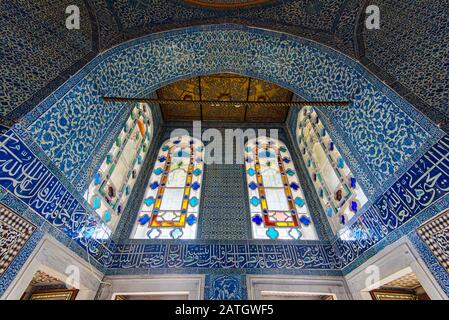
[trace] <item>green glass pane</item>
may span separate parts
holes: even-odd
[[[102,196],[105,196],[104,188],[106,184],[106,181],[104,181],[101,185],[98,191]]]
[[[115,168],[115,164],[113,164],[113,166],[112,164],[109,170],[108,173],[110,176],[113,172]]]

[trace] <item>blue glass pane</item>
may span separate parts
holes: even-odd
[[[144,225],[150,221],[150,217],[148,215],[144,215],[138,219],[138,222],[142,225]]]
[[[338,168],[343,169],[344,167],[344,161],[342,157],[339,157],[338,160]]]
[[[311,223],[310,219],[306,216],[304,215],[300,217],[299,221],[303,224],[307,226]]]
[[[304,206],[305,205],[305,201],[301,198],[300,197],[296,197],[294,201],[296,202],[294,203],[300,207]]]
[[[255,215],[252,219],[253,222],[257,224],[255,225],[260,225],[263,221],[261,217],[259,215]]]
[[[258,199],[256,196],[254,196],[250,199],[250,203],[254,206],[258,206],[260,203],[259,197]]]
[[[196,223],[197,219],[195,215],[192,214],[188,216],[186,220],[186,222],[190,225],[194,225],[192,224]]]
[[[181,228],[177,228],[173,230],[172,230],[170,234],[173,239],[177,239],[182,236],[183,232]]]
[[[249,187],[251,190],[255,190],[257,188],[257,184],[255,182],[251,182],[249,185]]]
[[[144,200],[145,205],[150,206],[155,202],[155,199],[152,197],[150,197]]]
[[[356,188],[356,178],[352,177],[350,179],[350,184],[352,188]]]
[[[280,235],[279,234],[277,230],[273,228],[269,228],[266,233],[269,238],[273,240],[278,239],[276,238]]]

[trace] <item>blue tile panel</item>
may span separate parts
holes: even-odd
[[[337,239],[335,244],[338,254],[342,260],[342,264],[347,267],[344,271],[348,272],[354,267],[353,262],[358,260],[358,264],[367,258],[362,255],[378,244],[386,245],[396,240],[403,235],[409,226],[416,229],[417,225],[413,225],[413,219],[425,214],[433,204],[437,205],[439,200],[449,194],[449,136],[445,136],[427,152],[390,188],[385,192],[350,225],[346,228],[353,239],[347,240]],[[379,247],[374,253],[381,249]]]
[[[168,83],[193,76],[217,72],[234,72],[270,81],[285,87],[305,98],[316,100],[352,100],[349,107],[322,108],[328,117],[335,120],[334,125],[348,145],[358,146],[353,150],[355,155],[378,184],[386,183],[402,168],[432,145],[444,134],[426,118],[353,60],[318,44],[296,37],[257,29],[232,25],[198,27],[151,35],[111,49],[90,62],[86,67],[24,118],[21,123],[32,135],[36,141],[59,169],[71,180],[77,176],[101,141],[120,109],[120,105],[107,105],[101,100],[100,95],[125,96],[143,96]],[[333,75],[329,82],[329,74]]]
[[[0,9],[1,13],[0,20],[3,29],[2,38],[2,53],[0,60],[2,67],[0,78],[4,86],[0,94],[0,109],[1,123],[5,119],[18,119],[34,107],[96,55],[97,32],[95,23],[92,23],[90,17],[93,13],[83,0],[60,0],[56,3],[51,0],[41,0],[37,3],[32,1],[9,0],[0,2]],[[64,9],[70,5],[77,5],[80,10],[80,30],[68,30],[65,23],[67,16]]]
[[[6,271],[0,277],[0,297],[2,296],[11,283],[15,278],[29,257],[32,253],[43,236],[43,233],[40,231],[35,231],[31,236],[24,245],[13,261],[11,263]]]
[[[400,82],[402,86],[414,93],[431,110],[436,110],[449,121],[449,64],[448,59],[449,45],[448,38],[449,28],[447,17],[449,10],[449,5],[447,1],[407,1],[381,0],[374,3],[379,6],[381,14],[381,28],[377,30],[368,30],[364,28],[361,34],[360,45],[363,46],[365,58],[379,68],[388,72],[391,78],[392,86],[396,87],[394,82]],[[401,87],[398,92],[402,93]]]
[[[205,283],[204,300],[246,300],[247,298],[246,278],[244,275],[234,274],[207,274],[205,278]]]
[[[8,197],[14,197],[46,222],[45,230],[59,237],[67,236],[72,241],[65,243],[75,251],[87,248],[101,265],[109,269],[144,268],[196,269],[207,268],[247,268],[256,267],[262,270],[337,270],[342,268],[346,272],[408,231],[409,225],[416,229],[416,219],[441,198],[448,194],[448,138],[424,117],[353,61],[317,44],[294,37],[256,29],[226,25],[195,28],[153,35],[119,46],[99,56],[22,120],[23,132],[19,125],[0,137],[0,185],[7,193],[0,196],[2,203]],[[347,144],[357,146],[356,155],[381,187],[388,186],[387,190],[368,207],[363,210],[358,218],[348,228],[355,240],[338,239],[335,243],[336,255],[331,245],[322,243],[286,245],[241,244],[230,247],[228,255],[227,247],[213,244],[106,244],[111,250],[104,250],[103,242],[84,238],[83,228],[102,224],[77,192],[59,177],[61,171],[72,181],[80,172],[101,141],[120,108],[106,107],[99,97],[103,94],[131,96],[145,95],[159,87],[175,80],[208,73],[226,71],[240,73],[277,83],[308,99],[353,99],[350,108],[329,108],[322,111],[332,118],[338,118],[335,122],[336,130]],[[52,163],[39,161],[45,157],[35,157],[40,145]],[[333,82],[327,81],[329,74],[336,76]],[[119,69],[121,79],[116,78]],[[34,138],[35,145],[28,144]]]
[[[107,240],[95,240],[89,236],[90,231],[107,228],[96,214],[79,197],[78,193],[74,190],[70,191],[48,168],[43,162],[38,159],[20,137],[20,127],[17,126],[0,137],[0,186],[5,194],[0,201],[23,216],[29,210],[48,223],[41,226],[45,231],[53,232],[55,237],[65,236],[85,250],[89,250],[93,258],[98,260],[103,253],[109,251],[103,246],[107,244]],[[35,220],[38,225],[40,220],[32,216],[31,220]],[[70,245],[67,240],[65,245]]]
[[[333,255],[332,246],[315,241],[297,244],[262,244],[239,242],[231,244],[213,244],[207,243],[184,244],[180,243],[168,244],[161,243],[149,244],[118,244],[115,252],[104,261],[107,269],[182,269],[186,270],[229,269],[245,270],[264,269],[289,270],[339,270],[341,266],[338,257]]]

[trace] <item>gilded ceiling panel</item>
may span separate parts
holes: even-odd
[[[180,81],[159,89],[157,93],[159,99],[178,100],[207,101],[259,101],[263,102],[274,101],[291,101],[292,96],[291,92],[274,84],[264,81],[232,74],[214,74]],[[209,104],[195,104],[184,106],[179,106],[165,104],[161,106],[165,121],[189,121],[194,120],[213,121],[236,122],[284,122],[288,112],[288,107],[259,106],[255,105],[247,106],[240,106],[237,104],[233,107],[214,106]]]
[[[249,92],[248,101],[258,101],[262,102],[267,101],[274,101],[278,102],[287,101],[291,101],[293,94],[289,91],[274,84],[257,79],[251,79],[250,91]],[[281,119],[286,119],[289,107],[269,106],[271,107],[256,105],[250,105],[247,110],[246,121],[253,122],[277,122]]]
[[[200,101],[200,93],[199,78],[193,78],[179,81],[164,87],[157,91],[157,94],[159,99],[175,100]],[[164,119],[172,121],[181,120],[201,120],[201,109],[199,105],[185,105],[181,106],[171,105],[161,105],[161,109],[164,117]]]
[[[223,74],[201,77],[201,96],[202,100],[234,101],[247,101],[249,82],[249,78]],[[245,121],[245,108],[242,106],[233,108],[207,105],[202,106],[204,120],[220,121],[241,122]]]

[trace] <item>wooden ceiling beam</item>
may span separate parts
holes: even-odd
[[[108,103],[149,103],[181,106],[185,105],[187,106],[207,104],[207,105],[221,107],[233,107],[235,108],[252,105],[256,105],[270,107],[297,107],[306,106],[319,107],[328,106],[332,107],[341,106],[349,106],[350,102],[348,101],[287,101],[283,102],[273,101],[229,101],[207,100],[200,100],[196,101],[188,100],[174,100],[158,99],[136,98],[110,97],[102,97],[103,100]]]

